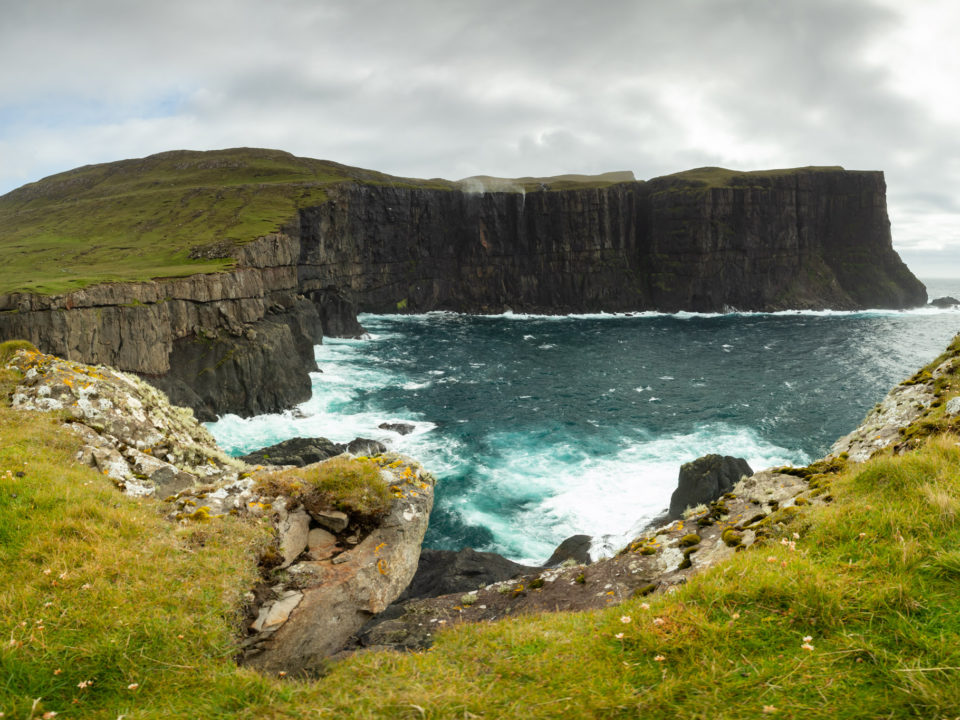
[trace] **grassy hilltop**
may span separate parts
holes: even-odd
[[[343,181],[394,182],[400,179],[331,162],[296,157],[282,151],[242,149],[206,152],[173,151],[144,158],[82,167],[32,183],[0,197],[0,251],[6,259],[0,277],[0,292],[25,291],[47,294],[63,292],[99,282],[146,280],[155,277],[173,277],[224,270],[230,266],[230,258],[190,258],[191,248],[245,242],[280,229],[294,216],[297,208],[324,202],[326,186]]]
[[[173,151],[142,158],[81,167],[31,183],[0,197],[0,294],[18,291],[45,294],[63,293],[95,283],[144,280],[227,270],[233,263],[228,254],[230,244],[242,244],[281,229],[294,218],[298,208],[322,204],[331,185],[348,182],[473,191],[537,191],[545,185],[551,190],[599,188],[633,180],[632,172],[510,179],[479,176],[456,182],[401,178],[326,161],[299,157],[277,150],[241,148],[209,152]],[[757,178],[793,172],[784,170],[738,173],[718,168],[703,168],[665,177],[679,188],[750,184]]]
[[[53,417],[15,411],[8,405],[14,372],[0,369],[0,644],[0,712],[4,718],[244,718],[763,718],[956,718],[960,713],[960,427],[943,413],[944,401],[960,392],[958,364],[935,384],[941,401],[902,436],[917,446],[901,456],[886,454],[834,476],[828,488],[832,503],[801,506],[776,538],[703,573],[674,593],[633,599],[603,611],[551,614],[438,630],[435,647],[426,653],[363,653],[333,666],[325,677],[313,680],[262,676],[234,664],[238,602],[256,574],[254,547],[263,540],[261,528],[235,520],[177,525],[162,520],[153,503],[121,496],[108,479],[73,461],[79,440]],[[960,337],[938,361],[960,356]]]

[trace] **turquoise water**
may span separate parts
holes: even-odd
[[[208,426],[227,451],[238,454],[294,436],[324,436],[337,441],[370,436],[419,459],[439,477],[437,501],[425,545],[453,550],[465,546],[499,552],[518,561],[542,562],[562,539],[579,532],[605,538],[610,549],[668,504],[680,464],[712,451],[745,457],[754,469],[785,463],[803,464],[824,454],[834,440],[852,429],[888,389],[938,354],[960,329],[960,312],[921,310],[900,312],[594,316],[471,316],[439,313],[416,316],[362,316],[371,338],[358,341],[328,339],[316,351],[321,372],[314,375],[314,398],[291,412],[245,419],[229,415]],[[376,427],[391,419],[413,422],[417,430],[406,437]],[[960,284],[931,285],[931,296],[960,293]]]

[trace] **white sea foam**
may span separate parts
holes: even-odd
[[[290,411],[244,418],[229,414],[207,425],[220,445],[229,453],[240,454],[295,437],[325,437],[335,442],[347,442],[359,436],[381,441],[393,449],[400,450],[418,443],[417,437],[432,430],[436,426],[414,411],[400,417],[388,417],[378,411],[360,409],[356,400],[360,392],[375,390],[395,382],[395,375],[389,369],[353,362],[364,349],[361,340],[330,339],[314,350],[321,372],[312,373],[313,393],[311,399]],[[379,424],[390,421],[414,424],[415,430],[411,435],[398,437],[396,433],[378,428]],[[408,383],[425,388],[430,383]]]
[[[542,563],[562,539],[580,533],[596,537],[595,550],[609,553],[623,546],[637,530],[666,508],[675,488],[680,464],[712,452],[745,457],[754,470],[787,463],[806,463],[810,458],[763,441],[750,429],[714,423],[693,433],[667,436],[648,440],[624,440],[622,450],[605,457],[597,457],[567,442],[533,445],[529,437],[518,433],[500,433],[487,440],[504,451],[495,461],[472,470],[478,481],[465,502],[456,506],[467,522],[489,528],[495,536],[498,551],[520,562]],[[511,514],[487,509],[482,497],[496,492],[500,505],[522,508]]]
[[[889,317],[919,315],[960,314],[960,309],[955,307],[947,308],[939,308],[931,306],[923,306],[915,308],[901,310],[880,308],[857,310],[787,310],[768,312],[731,310],[727,312],[702,312],[682,311],[676,312],[642,311],[587,313],[553,314],[521,313],[509,311],[499,314],[481,315],[477,316],[449,311],[433,311],[417,314],[387,315],[361,314],[359,317],[361,324],[376,323],[378,318],[388,318],[393,322],[414,322],[439,318],[464,316],[480,318],[515,320],[519,321],[534,320],[553,320],[558,321],[588,319],[592,320],[619,319],[634,317],[645,318],[654,318],[665,317],[681,319],[736,317],[769,317],[792,316],[827,317],[831,316],[846,317],[856,316],[867,317]]]

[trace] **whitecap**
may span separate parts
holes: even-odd
[[[456,505],[465,522],[485,526],[493,532],[497,551],[519,562],[541,564],[564,538],[581,533],[598,538],[596,550],[621,548],[639,529],[665,509],[675,488],[680,465],[710,452],[744,457],[754,470],[776,465],[805,463],[810,460],[802,453],[793,452],[767,442],[749,428],[714,423],[690,432],[648,439],[622,438],[620,449],[600,457],[568,439],[547,443],[522,433],[508,432],[494,434],[485,439],[491,446],[504,448],[505,452],[478,468],[470,468],[478,481],[468,493],[468,502]],[[499,499],[494,510],[486,499],[494,492]],[[504,507],[520,508],[516,512],[503,512]]]

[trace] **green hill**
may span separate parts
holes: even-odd
[[[202,248],[215,245],[222,256],[224,245],[241,244],[282,229],[294,216],[297,208],[323,203],[328,186],[350,180],[371,183],[410,183],[446,187],[445,183],[407,180],[326,161],[301,158],[279,151],[244,148],[209,152],[173,151],[138,159],[82,167],[34,182],[0,197],[0,250],[5,260],[0,276],[0,292],[25,291],[46,294],[64,292],[98,282],[147,280],[156,277],[173,277],[224,270],[232,265],[229,257],[211,258]]]
[[[276,150],[240,148],[209,152],[171,151],[143,158],[86,166],[42,179],[0,197],[0,253],[5,258],[0,275],[0,294],[21,291],[54,295],[100,282],[135,281],[221,271],[230,268],[229,245],[247,243],[261,236],[282,230],[295,216],[297,209],[323,203],[329,186],[347,181],[457,190],[457,182],[402,178],[322,160],[298,157]],[[557,190],[594,184],[592,176],[559,176]],[[599,176],[601,185],[610,184],[610,178]]]

